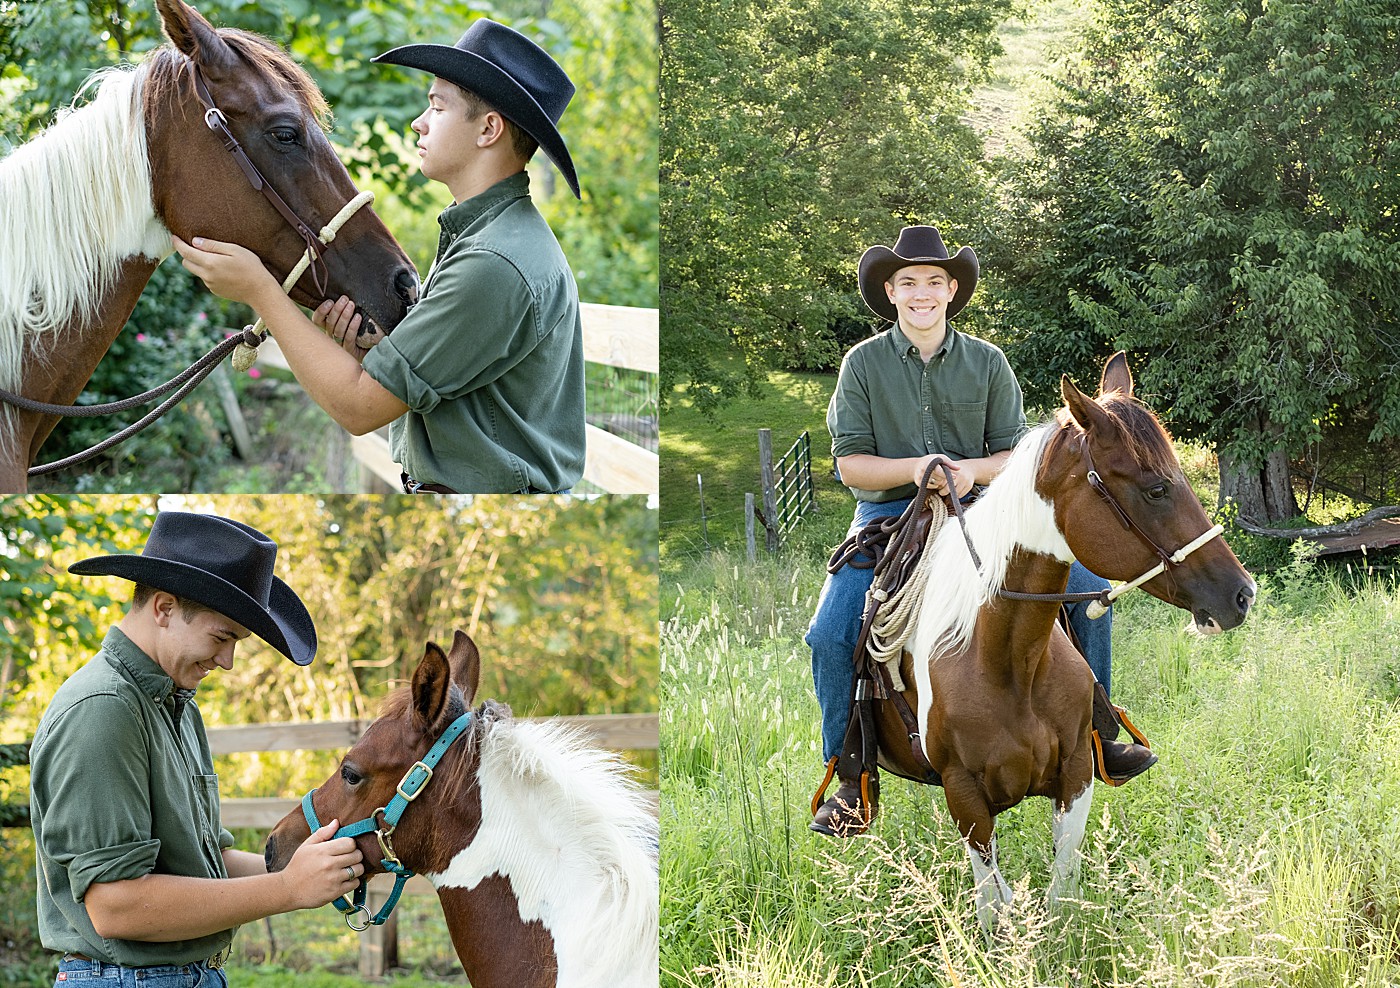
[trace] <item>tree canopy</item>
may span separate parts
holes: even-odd
[[[1133,350],[1137,375],[1178,434],[1209,441],[1221,454],[1222,495],[1237,498],[1242,511],[1260,523],[1296,514],[1287,462],[1340,427],[1373,442],[1400,437],[1400,334],[1400,249],[1395,207],[1400,200],[1400,18],[1392,5],[1341,0],[1189,0],[1104,0],[1030,133],[1031,154],[1010,168],[998,214],[993,306],[1029,396],[1049,402],[1063,371],[1086,377],[1117,347]]]
[[[979,143],[962,119],[971,85],[996,51],[995,27],[1011,8],[1011,0],[928,8],[889,0],[789,0],[737,5],[712,0],[662,4],[662,292],[667,328],[662,340],[661,395],[684,383],[701,407],[738,394],[770,366],[820,366],[834,364],[842,348],[837,331],[844,320],[862,334],[872,320],[858,306],[854,273],[861,250],[873,243],[892,243],[904,224],[938,222],[953,243],[977,222],[984,193],[978,169]]]

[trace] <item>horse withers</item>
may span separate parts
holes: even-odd
[[[472,985],[478,988],[652,988],[658,981],[657,823],[649,802],[616,757],[591,745],[585,736],[551,723],[514,722],[507,707],[489,699],[472,711],[480,674],[480,656],[470,637],[459,631],[449,654],[430,642],[409,686],[388,697],[382,714],[344,757],[337,772],[309,796],[310,807],[293,811],[270,833],[265,852],[269,871],[282,870],[311,831],[309,820],[375,821],[381,831],[397,792],[412,797],[391,831],[389,847],[404,867],[431,880],[442,906],[452,942]],[[385,850],[374,831],[356,836],[368,874],[385,871]],[[465,718],[468,726],[444,748],[429,772],[415,769],[449,728]]]
[[[1118,353],[1103,368],[1099,396],[1092,400],[1062,378],[1063,407],[1055,420],[1028,433],[984,496],[966,512],[966,527],[982,564],[978,570],[958,525],[950,520],[927,550],[939,586],[925,593],[901,668],[906,700],[916,712],[926,758],[942,779],[947,806],[968,850],[974,874],[979,921],[988,929],[1011,892],[997,866],[994,818],[1031,795],[1053,799],[1054,858],[1049,895],[1052,903],[1062,896],[1074,875],[1092,797],[1091,719],[1093,679],[1088,666],[1056,622],[1058,600],[1008,600],[1002,591],[1063,595],[1073,559],[1111,581],[1139,581],[1146,591],[1191,613],[1197,628],[1209,634],[1236,627],[1246,618],[1256,585],[1214,529],[1184,476],[1169,438],[1153,414],[1133,397],[1133,382],[1124,353]],[[882,767],[910,778],[925,778],[909,744],[908,732],[891,703],[875,704]]]
[[[0,235],[7,245],[0,267],[0,388],[50,404],[71,404],[126,321],[156,265],[172,251],[171,232],[188,241],[195,234],[249,246],[281,282],[308,248],[305,230],[319,231],[359,194],[324,133],[329,111],[319,89],[303,69],[269,40],[245,31],[214,28],[182,0],[155,0],[170,44],[156,50],[137,66],[103,71],[92,79],[97,96],[0,161]],[[370,346],[400,322],[418,291],[413,264],[371,209],[356,211],[291,290],[291,298],[308,307],[343,294],[353,299],[363,315],[360,345]],[[58,420],[56,416],[0,406],[0,491],[25,491],[26,471]],[[263,177],[304,229],[298,230],[256,185]],[[228,148],[219,122],[240,145],[256,178]],[[197,92],[196,74],[218,110],[208,111]]]

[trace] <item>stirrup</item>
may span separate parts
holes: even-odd
[[[811,802],[811,814],[815,817],[820,807],[825,801],[825,794],[830,783],[834,776],[839,756],[833,756],[828,763],[825,775]]]

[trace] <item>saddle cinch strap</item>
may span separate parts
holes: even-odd
[[[387,805],[376,809],[370,816],[338,829],[333,838],[356,837],[372,832],[376,834],[383,855],[381,866],[396,877],[391,894],[376,914],[372,915],[366,905],[368,879],[363,874],[351,900],[341,895],[329,903],[344,915],[348,928],[361,933],[372,925],[383,925],[396,906],[405,885],[415,872],[403,865],[393,848],[392,836],[405,810],[421,793],[431,779],[435,768],[448,749],[469,727],[473,716],[470,711],[453,721],[423,758],[410,767],[397,785],[395,794]],[[313,805],[313,796],[317,790],[313,789],[304,796],[301,803],[303,814],[313,833],[322,827]],[[364,926],[356,926],[352,919],[362,912],[365,918]]]

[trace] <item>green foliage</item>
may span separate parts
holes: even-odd
[[[902,224],[938,222],[952,244],[974,240],[984,194],[978,172],[979,142],[962,120],[969,89],[997,50],[994,27],[1012,8],[1011,0],[928,8],[883,0],[858,5],[839,0],[783,0],[746,6],[703,0],[661,5],[662,124],[667,140],[661,163],[663,227],[663,291],[670,332],[663,335],[662,398],[683,382],[696,406],[706,411],[756,384],[766,366],[829,367],[839,355],[832,332],[840,320],[869,321],[855,294],[854,268],[862,250],[874,242],[892,243]]]
[[[1104,1],[1030,134],[1031,154],[1008,166],[995,249],[1004,262],[994,292],[1000,327],[1031,400],[1044,401],[1057,389],[1061,371],[1088,378],[1105,355],[1123,346],[1141,355],[1134,369],[1177,433],[1209,442],[1232,460],[1255,465],[1280,449],[1296,454],[1339,424],[1374,441],[1400,435],[1400,393],[1389,329],[1400,315],[1400,255],[1391,214],[1400,189],[1400,145],[1394,138],[1400,75],[1400,19],[1385,5],[1290,0],[1265,4],[1216,0],[1169,4],[1131,0]]]

